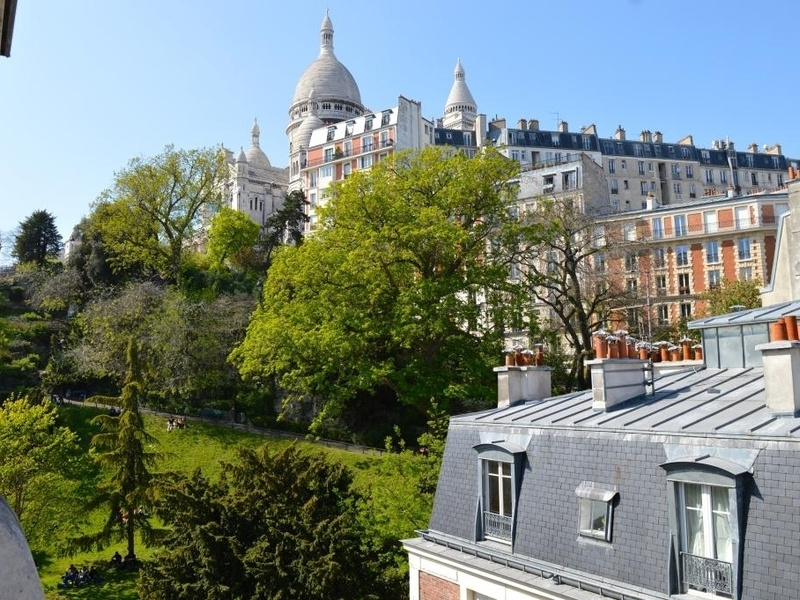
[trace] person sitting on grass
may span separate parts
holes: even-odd
[[[118,551],[116,551],[110,560],[110,562],[111,566],[118,569],[121,566],[122,562],[122,557]]]

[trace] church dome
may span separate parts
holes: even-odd
[[[244,152],[248,163],[258,168],[267,168],[271,167],[271,164],[265,153],[261,149],[259,143],[260,129],[256,119],[251,130],[252,140],[251,146]]]
[[[359,89],[353,76],[347,68],[335,57],[333,49],[333,25],[327,13],[321,25],[320,34],[321,39],[319,55],[306,69],[300,78],[295,88],[292,105],[305,102],[313,89],[319,99],[348,101],[361,106],[361,98]]]
[[[2,589],[0,596],[17,600],[44,600],[44,594],[32,555],[17,517],[4,498],[0,495],[0,578]]]
[[[454,71],[454,82],[445,105],[445,113],[459,111],[476,112],[476,103],[465,81],[465,71],[459,58]]]

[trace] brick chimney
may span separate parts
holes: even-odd
[[[547,366],[502,366],[493,369],[497,373],[498,387],[498,408],[512,406],[526,401],[539,400],[552,396],[552,368]]]
[[[631,399],[645,394],[646,373],[645,368],[649,361],[634,359],[597,359],[584,362],[590,368],[593,394],[592,409],[606,412],[615,406]]]
[[[754,349],[761,351],[764,372],[765,392],[765,399],[768,410],[775,415],[788,415],[792,416],[800,414],[800,341],[774,341],[769,343],[757,345]]]

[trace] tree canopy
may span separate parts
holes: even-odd
[[[89,234],[96,232],[100,234],[109,263],[115,271],[137,271],[147,276],[154,274],[174,283],[178,279],[184,253],[195,238],[204,217],[219,208],[221,197],[219,182],[227,167],[223,153],[216,149],[178,150],[168,145],[161,154],[151,158],[133,158],[125,169],[116,173],[113,187],[102,194],[95,204],[90,220]]]
[[[381,598],[383,578],[374,555],[368,547],[357,512],[359,496],[352,487],[352,475],[343,465],[327,460],[323,454],[301,452],[293,446],[272,452],[265,444],[260,450],[241,449],[237,463],[224,465],[221,483],[212,483],[198,471],[190,478],[182,478],[164,489],[159,514],[170,530],[162,550],[143,566],[138,587],[142,600],[169,598],[177,600],[298,599]]]
[[[518,221],[509,209],[514,198],[516,165],[491,148],[472,159],[451,150],[431,147],[416,153],[400,153],[333,186],[327,206],[320,207],[320,227],[300,246],[280,249],[265,282],[262,306],[257,309],[244,341],[231,355],[243,375],[262,380],[276,377],[291,394],[287,405],[308,393],[318,400],[317,424],[341,414],[355,396],[366,395],[378,401],[388,395],[424,414],[431,398],[437,398],[444,408],[453,401],[487,403],[493,398],[492,370],[501,355],[505,323],[529,306],[527,291],[509,279],[508,236],[517,235]]]
[[[761,306],[760,288],[761,284],[759,280],[738,280],[724,279],[718,288],[709,290],[700,295],[700,299],[705,302],[705,307],[700,316],[704,317],[727,314],[737,309],[746,309],[757,308]]]
[[[19,229],[14,239],[12,255],[20,263],[33,263],[37,265],[45,265],[49,260],[58,258],[63,246],[61,238],[55,223],[55,219],[47,210],[37,210],[19,224]]]

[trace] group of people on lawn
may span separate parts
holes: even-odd
[[[180,417],[176,418],[170,415],[167,421],[167,431],[170,432],[177,427],[179,429],[184,429],[186,425],[185,417]]]

